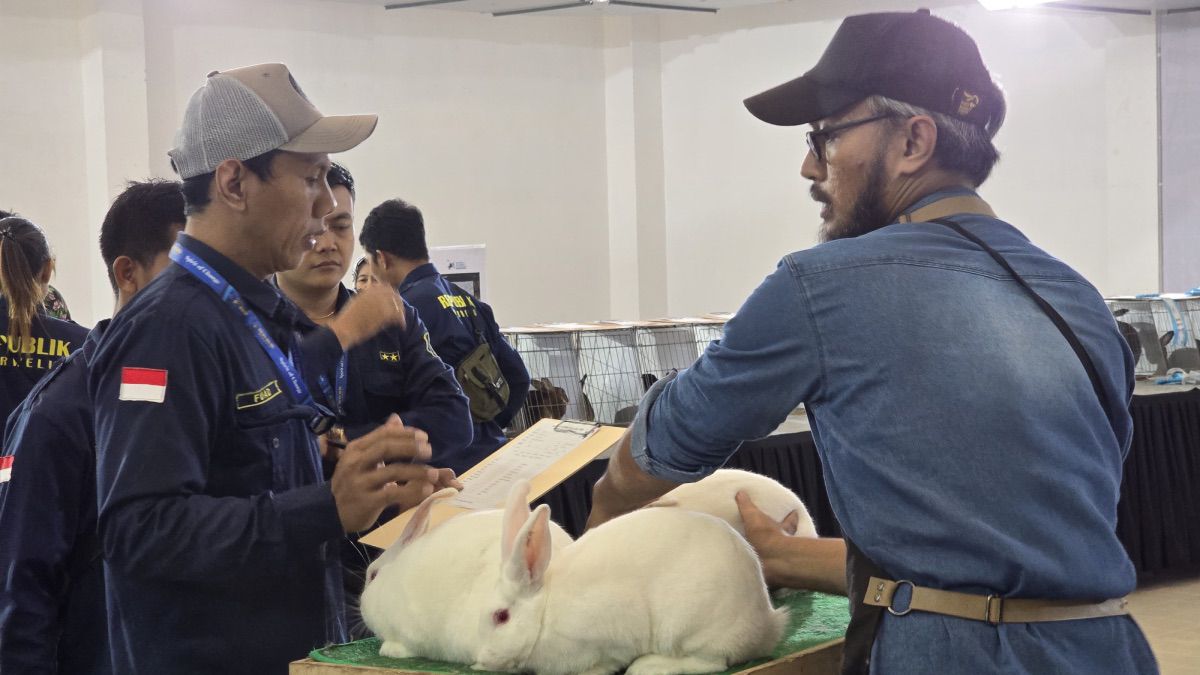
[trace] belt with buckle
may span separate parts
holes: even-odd
[[[976,595],[917,586],[908,580],[893,581],[871,576],[864,602],[867,605],[885,607],[893,615],[902,616],[914,610],[985,622],[990,624],[1061,621],[1096,618],[1128,614],[1127,598],[1119,598],[1100,601],[1048,600],[1003,597],[995,595]],[[911,598],[906,608],[898,609],[892,605],[898,589],[906,584],[911,590]]]

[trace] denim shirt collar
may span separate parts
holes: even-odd
[[[256,278],[248,271],[211,247],[184,233],[179,233],[178,242],[215,269],[247,302],[255,311],[274,320],[290,324],[295,322],[297,312],[291,310],[290,303],[285,302],[282,296],[271,283]]]
[[[401,283],[399,288],[400,292],[404,292],[421,280],[434,277],[438,274],[436,266],[431,262],[420,265],[411,271]]]
[[[906,215],[937,201],[951,197],[968,196],[978,196],[976,191],[972,189],[964,187],[950,187],[930,193],[921,198],[902,211],[900,215]]]

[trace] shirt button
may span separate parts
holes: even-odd
[[[273,448],[278,448],[280,444],[280,442],[278,438],[273,436],[272,440],[272,444]]]

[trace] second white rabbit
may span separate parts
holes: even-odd
[[[499,583],[479,620],[483,645],[474,668],[514,672],[531,670],[539,675],[610,674],[628,668],[629,675],[718,672],[738,663],[769,654],[780,639],[787,622],[787,612],[771,606],[758,559],[746,541],[723,522],[711,516],[675,508],[645,509],[614,519],[559,550],[552,547],[547,505],[530,512],[520,530],[501,533],[502,560]]]

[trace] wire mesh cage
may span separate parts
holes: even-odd
[[[636,330],[639,364],[642,373],[651,376],[656,380],[671,372],[686,368],[696,361],[700,353],[697,347],[695,333],[692,325],[664,321]]]
[[[625,422],[623,417],[633,418],[626,412],[619,417],[618,414],[640,399],[645,387],[640,372],[636,333],[636,329],[630,328],[607,330],[581,331],[578,336],[580,368],[584,379],[583,390],[588,399],[595,417],[591,419],[609,424]]]
[[[1168,368],[1182,368],[1187,371],[1200,370],[1200,317],[1200,297],[1163,297],[1162,300],[1169,312],[1172,323],[1171,329],[1172,335],[1165,348]]]
[[[724,319],[698,319],[687,321],[665,320],[646,322],[613,322],[590,324],[567,324],[568,330],[550,325],[505,329],[505,336],[522,357],[533,381],[533,389],[526,404],[509,429],[509,433],[518,433],[543,417],[563,417],[627,426],[633,419],[637,405],[646,390],[666,374],[691,366],[711,341],[721,337]]]
[[[522,358],[533,381],[531,391],[521,411],[515,417],[509,428],[518,431],[523,431],[544,417],[585,419],[582,402],[579,365],[575,333],[568,331],[539,331],[535,332],[506,332],[505,336]]]
[[[1158,298],[1114,298],[1105,300],[1135,357],[1135,375],[1142,378],[1164,375],[1169,368],[1168,352],[1173,342],[1177,342],[1175,327],[1178,323],[1168,305]]]
[[[699,354],[703,354],[711,343],[721,339],[724,333],[724,322],[710,321],[696,324],[693,327],[697,349]]]

